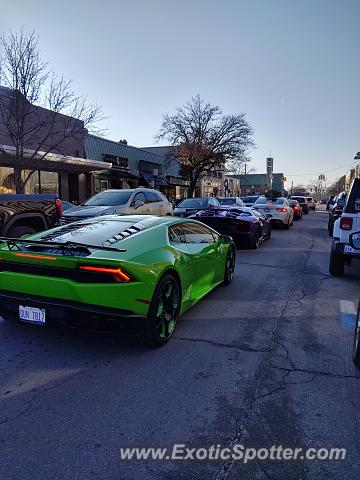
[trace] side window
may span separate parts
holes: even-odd
[[[168,231],[169,237],[169,241],[173,243],[185,243],[185,240],[184,233],[181,226],[179,225],[175,225],[171,227],[170,227]]]
[[[144,194],[145,194],[146,202],[147,203],[154,203],[159,201],[156,195],[152,192],[145,191]]]
[[[158,200],[156,201],[163,202],[166,200],[159,195],[160,194],[154,193],[154,195],[157,199]]]
[[[146,199],[144,194],[143,192],[140,192],[136,193],[133,199],[132,204],[135,204],[136,201],[141,201],[145,203],[146,203]]]
[[[218,239],[215,239],[211,231],[206,226],[190,223],[186,224],[183,224],[182,227],[184,234],[186,243],[204,243],[208,244],[213,243]]]

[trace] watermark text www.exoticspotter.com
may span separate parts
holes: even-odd
[[[335,447],[326,448],[322,447],[318,448],[285,447],[281,445],[273,445],[267,448],[256,448],[246,447],[241,444],[236,444],[230,447],[224,447],[219,444],[206,447],[189,447],[184,444],[174,444],[171,448],[151,447],[124,447],[120,448],[119,452],[121,460],[199,460],[230,460],[245,463],[256,461],[272,460],[277,461],[306,460],[314,461],[335,460],[344,460],[346,456],[346,449]]]

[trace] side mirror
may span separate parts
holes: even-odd
[[[220,237],[223,244],[232,244],[233,242],[233,240],[231,236],[225,235],[221,235]]]
[[[133,205],[134,205],[135,210],[136,209],[144,205],[145,204],[144,202],[140,200],[136,200]]]
[[[351,247],[357,250],[360,250],[360,232],[356,232],[350,235],[350,243]]]

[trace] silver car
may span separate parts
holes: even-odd
[[[64,213],[61,219],[61,223],[65,224],[92,217],[119,213],[132,215],[137,214],[142,215],[146,214],[153,215],[173,215],[173,210],[172,205],[162,193],[156,190],[145,188],[137,188],[135,189],[117,189],[105,190],[95,195],[80,205],[67,209]]]

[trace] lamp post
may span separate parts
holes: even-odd
[[[156,181],[158,177],[159,173],[159,170],[156,168],[155,167],[152,171],[152,173],[154,181],[154,188],[156,191]]]

